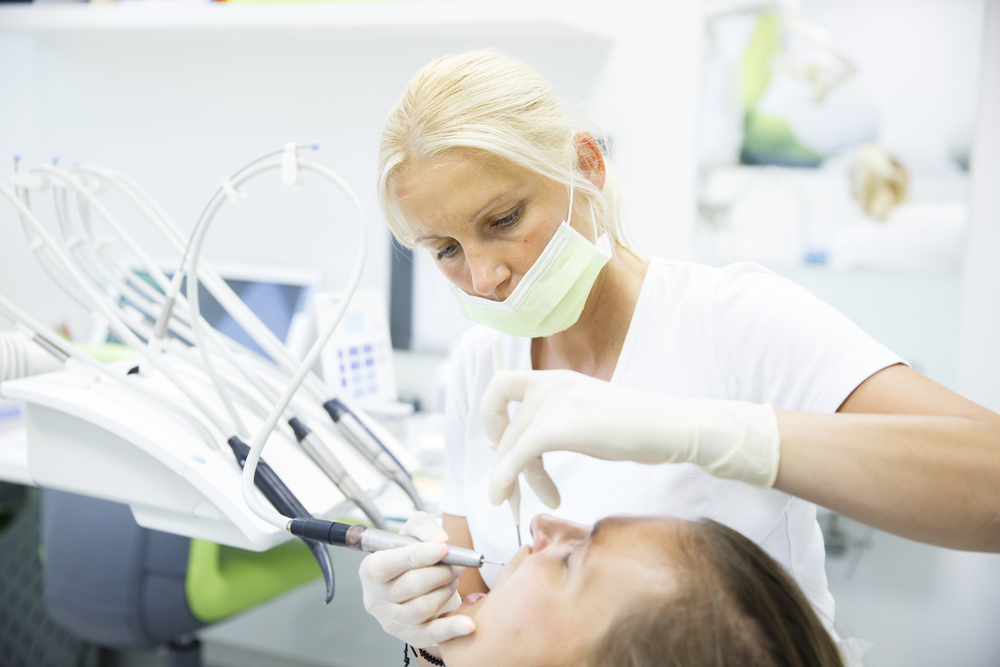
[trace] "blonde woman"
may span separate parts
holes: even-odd
[[[823,538],[815,519],[815,503],[901,536],[962,549],[1000,550],[1000,417],[924,378],[834,310],[804,290],[756,265],[739,264],[722,269],[644,257],[630,247],[622,229],[616,189],[597,129],[565,112],[550,85],[529,67],[498,53],[478,52],[438,59],[415,75],[387,120],[380,147],[379,193],[391,230],[401,242],[431,254],[466,316],[483,324],[464,335],[447,411],[447,463],[442,508],[448,541],[509,562],[529,535],[517,527],[507,503],[520,473],[520,517],[551,511],[566,520],[588,525],[609,514],[669,515],[684,519],[711,519],[748,537],[790,572],[828,630],[834,626],[834,603],[825,578]],[[361,568],[366,606],[388,632],[433,655],[433,645],[475,632],[476,622],[463,614],[444,615],[470,594],[488,594],[500,575],[499,568],[459,571],[436,564],[444,546],[419,543],[402,550],[368,555]],[[445,536],[408,529],[427,541],[444,541]],[[646,210],[653,224],[671,224]]]

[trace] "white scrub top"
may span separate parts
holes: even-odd
[[[876,372],[903,360],[868,336],[842,314],[797,285],[755,265],[744,263],[722,269],[687,263],[653,260],[649,266],[611,383],[672,397],[743,400],[796,410],[833,413],[859,384]],[[545,454],[543,463],[560,490],[562,502],[558,510],[549,510],[522,479],[521,537],[530,544],[529,521],[540,512],[581,523],[592,523],[611,514],[669,515],[691,520],[710,518],[736,530],[756,542],[792,574],[828,628],[833,628],[834,604],[824,571],[825,551],[814,505],[777,490],[760,490],[741,482],[716,478],[692,464],[645,465],[629,462],[609,462],[566,451]],[[500,336],[505,370],[531,370],[530,339],[508,337],[481,325],[469,330],[463,338],[446,409],[446,467],[441,511],[466,518],[475,548],[490,560],[507,562],[517,550],[517,536],[508,504],[493,506],[487,497],[488,479],[494,456],[478,413],[482,395],[493,374],[492,340]],[[485,581],[492,588],[501,568],[487,565],[480,570]]]

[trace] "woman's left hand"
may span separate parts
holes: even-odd
[[[497,373],[485,391],[480,409],[487,435],[496,446],[497,457],[491,475],[489,492],[492,503],[499,504],[510,495],[514,481],[521,472],[543,502],[557,508],[560,499],[555,485],[542,466],[542,453],[559,450],[572,451],[607,460],[626,460],[649,464],[692,462],[717,476],[741,480],[759,487],[771,487],[777,475],[780,439],[772,406],[725,400],[676,399],[629,389],[568,370],[547,371],[509,371]],[[521,407],[513,421],[508,418],[507,403],[520,400]]]

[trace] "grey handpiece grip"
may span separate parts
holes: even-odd
[[[370,552],[401,547],[416,543],[421,541],[413,537],[375,529],[366,529],[361,538],[362,551]],[[482,555],[469,549],[455,546],[448,544],[449,552],[440,562],[444,564],[478,568],[482,566],[484,559]]]
[[[399,467],[394,459],[375,441],[361,422],[353,415],[345,412],[336,423],[338,427],[348,440],[384,474],[399,485],[412,500],[417,510],[426,512],[426,505],[404,470]]]
[[[381,513],[368,495],[347,472],[333,454],[316,438],[315,434],[311,433],[301,440],[302,447],[339,489],[363,511],[377,528],[383,529],[387,527],[385,520]]]

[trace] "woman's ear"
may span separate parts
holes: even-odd
[[[599,191],[603,190],[606,176],[606,167],[602,151],[596,138],[589,132],[580,131],[574,137],[578,162],[577,167],[586,175],[588,179]]]

